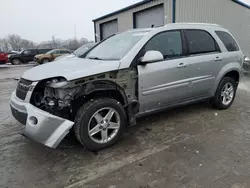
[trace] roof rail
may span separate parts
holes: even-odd
[[[173,25],[171,24],[176,25],[194,25],[207,26],[218,27],[222,27],[218,24],[210,23],[195,23],[183,22],[180,22],[176,23],[171,23],[166,25],[166,26],[169,25]]]

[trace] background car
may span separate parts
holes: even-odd
[[[60,56],[67,54],[67,55],[71,54],[71,51],[66,49],[56,49],[52,50],[44,54],[37,55],[34,57],[34,61],[35,61],[40,64],[46,63],[49,62],[54,61],[54,59]]]
[[[4,52],[0,51],[0,64],[4,64],[8,62],[8,54]]]
[[[9,61],[14,65],[22,64],[23,63],[27,63],[31,61],[33,61],[34,57],[38,54],[43,54],[53,49],[25,49],[27,50],[23,50],[20,54],[16,54],[12,55],[9,57]]]
[[[72,57],[76,57],[76,56],[78,57],[82,55],[88,51],[89,50],[97,44],[95,43],[89,43],[84,45],[83,45],[74,51],[73,53],[64,55],[58,57],[53,61],[57,61],[63,59],[67,59]]]
[[[246,56],[244,57],[244,61],[243,68],[245,73],[250,73],[250,58]]]

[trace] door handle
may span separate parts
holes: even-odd
[[[221,57],[217,57],[216,56],[215,61],[222,61],[222,58]]]
[[[179,68],[183,68],[187,66],[187,64],[185,63],[181,63],[176,67]]]

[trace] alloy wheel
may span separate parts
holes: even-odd
[[[17,65],[21,64],[20,60],[16,59],[15,59],[11,62],[15,65]]]
[[[117,134],[120,128],[120,116],[116,110],[112,108],[108,107],[104,108],[103,108],[94,113],[94,114],[90,119],[88,125],[88,132],[90,139],[99,144],[104,144],[110,142]]]
[[[231,83],[226,83],[223,88],[221,93],[222,103],[227,106],[228,105],[233,101],[235,93],[233,84]]]

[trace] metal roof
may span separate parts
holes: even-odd
[[[93,22],[95,22],[102,19],[115,15],[128,10],[134,8],[138,6],[143,5],[147,3],[154,1],[152,0],[144,0],[142,1],[141,1],[137,3],[133,4],[129,6],[116,11],[100,17],[93,20]]]

